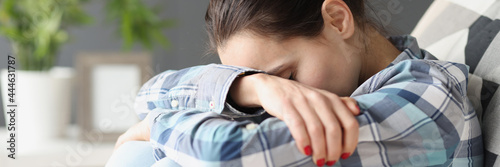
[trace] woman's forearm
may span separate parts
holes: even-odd
[[[255,74],[247,76],[237,78],[233,83],[231,86],[229,94],[232,99],[238,106],[251,108],[256,107],[261,107],[257,93],[258,89],[257,90],[257,86],[261,80],[265,77],[266,74],[262,74],[258,73],[260,74]]]

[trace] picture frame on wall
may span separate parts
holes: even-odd
[[[135,113],[134,106],[135,98],[141,86],[152,77],[151,62],[151,57],[148,53],[140,52],[138,53],[80,53],[76,58],[77,80],[78,97],[77,106],[77,122],[80,128],[80,138],[89,141],[116,141],[118,137],[133,125],[140,121]]]

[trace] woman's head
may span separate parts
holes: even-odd
[[[244,66],[267,71],[275,75],[288,78],[292,74],[295,80],[311,86],[328,90],[343,95],[350,95],[357,85],[361,68],[360,54],[366,51],[365,30],[370,29],[371,25],[365,15],[363,0],[218,0],[211,0],[206,15],[206,25],[212,49],[217,51],[223,64]]]
[[[233,35],[241,31],[250,31],[257,34],[267,36],[271,36],[277,39],[284,39],[301,36],[306,37],[314,37],[320,34],[324,24],[321,8],[325,0],[231,0],[211,0],[205,17],[207,30],[210,40],[210,44],[213,50],[223,46],[226,41]],[[368,23],[368,19],[366,19],[363,0],[346,0],[345,3],[347,4],[359,26],[364,26]]]

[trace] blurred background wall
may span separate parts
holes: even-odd
[[[153,63],[151,67],[156,74],[168,69],[179,69],[196,65],[214,63],[220,62],[215,55],[206,54],[206,37],[204,27],[204,16],[209,0],[144,0],[147,4],[159,6],[163,8],[162,16],[166,18],[174,19],[178,22],[175,27],[167,30],[164,33],[172,43],[170,49],[154,48],[152,53],[153,57]],[[74,61],[77,54],[83,52],[117,52],[121,51],[121,43],[115,31],[116,27],[111,24],[106,24],[103,1],[94,0],[87,3],[85,8],[94,19],[93,24],[70,29],[69,33],[71,38],[70,42],[62,47],[59,57],[57,65],[61,66],[74,67],[75,63]],[[376,14],[392,35],[405,34],[409,34],[413,29],[425,11],[432,2],[432,0],[370,0],[376,10]],[[4,38],[0,36],[0,69],[8,67],[6,62],[8,54],[12,54],[12,50],[8,41]],[[4,127],[4,114],[3,107],[0,107],[0,126]],[[71,123],[75,123],[76,108],[73,107]],[[140,50],[140,48],[134,48],[134,50]],[[73,105],[75,107],[75,99]],[[1,101],[0,105],[3,106]]]

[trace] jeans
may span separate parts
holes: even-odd
[[[167,158],[162,159],[156,162],[153,155],[153,151],[152,147],[150,143],[146,141],[129,141],[120,146],[112,155],[108,161],[105,167],[145,167],[156,166],[161,167],[166,166],[171,167],[180,166],[174,162]]]

